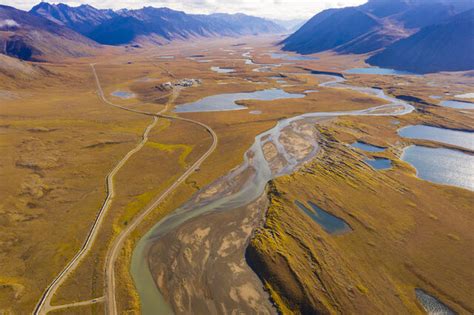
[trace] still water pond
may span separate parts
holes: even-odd
[[[308,202],[312,209],[310,209],[303,204],[303,203],[299,201],[295,201],[295,204],[302,210],[314,221],[320,225],[327,233],[332,234],[341,234],[349,232],[353,229],[343,220],[327,212],[320,208],[315,204],[309,201]]]
[[[296,94],[288,93],[281,89],[269,89],[260,91],[245,93],[241,93],[221,94],[207,97],[195,102],[185,104],[176,106],[175,112],[203,112],[220,111],[239,110],[247,108],[236,103],[236,101],[245,100],[255,100],[266,101],[279,99],[300,98],[306,97],[304,94]]]
[[[111,93],[112,95],[113,96],[118,97],[123,99],[127,99],[134,98],[135,96],[135,94],[131,92],[121,91],[115,91]]]
[[[455,150],[440,148],[430,148],[422,146],[413,145],[404,149],[401,159],[407,162],[416,168],[418,177],[425,180],[437,183],[461,187],[474,191],[474,156]]]
[[[351,146],[368,152],[381,152],[385,151],[385,148],[372,145],[366,143],[364,142],[358,141],[352,144],[351,145]]]
[[[274,59],[280,59],[288,61],[304,61],[313,60],[317,60],[320,58],[310,56],[296,55],[291,55],[283,53],[270,53],[271,58]]]
[[[400,71],[392,69],[373,67],[370,68],[356,68],[350,69],[345,71],[345,73],[354,74],[363,74],[382,75],[417,75],[414,73],[404,71]]]
[[[370,159],[368,158],[363,160],[373,168],[377,170],[386,170],[391,168],[392,167],[392,163],[390,159],[382,158],[378,158]]]
[[[440,103],[441,106],[446,107],[457,109],[474,109],[474,103],[458,101],[450,100],[445,100]]]
[[[415,291],[416,296],[418,300],[422,305],[426,312],[430,315],[454,315],[457,314],[453,311],[443,303],[436,298],[430,295],[421,289],[417,288]]]
[[[458,98],[463,98],[474,99],[474,93],[466,93],[464,94],[460,94],[454,96]]]
[[[461,131],[443,128],[441,128],[423,125],[414,125],[402,128],[398,130],[399,135],[405,138],[416,139],[428,140],[454,145],[468,149],[473,150],[474,152],[474,132]]]
[[[218,73],[231,73],[235,72],[235,69],[229,68],[222,68],[214,66],[210,68],[212,69],[211,70]]]

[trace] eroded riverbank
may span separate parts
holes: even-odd
[[[218,265],[224,266],[227,258],[219,255],[219,251],[211,251],[211,241],[205,248],[209,249],[209,255],[198,255],[197,262],[188,258],[194,257],[192,247],[187,246],[189,238],[184,235],[194,235],[195,241],[201,242],[208,235],[206,231],[219,231],[225,220],[219,217],[251,204],[262,195],[269,180],[285,174],[289,174],[316,155],[318,147],[315,125],[322,120],[340,116],[373,116],[400,115],[410,113],[414,108],[404,102],[385,95],[382,90],[356,87],[343,84],[344,78],[324,76],[330,80],[319,86],[342,89],[349,89],[387,100],[389,104],[358,111],[309,113],[279,121],[275,127],[257,136],[254,144],[246,154],[244,164],[223,178],[201,191],[186,204],[162,220],[141,239],[134,253],[132,263],[132,272],[142,303],[142,313],[148,314],[157,309],[168,312],[185,313],[191,309],[214,313],[222,308],[229,310],[235,309],[235,292],[229,289],[228,295],[224,297],[219,286],[208,286],[205,281],[201,284],[206,290],[197,289],[192,283],[199,273],[210,274],[206,267]],[[263,307],[258,301],[262,296],[259,291],[248,288],[261,288],[261,283],[253,276],[253,282],[246,283],[247,306],[255,311]],[[243,220],[227,226],[224,235],[235,235],[243,226],[247,226]],[[226,283],[227,273],[213,273],[213,283]],[[247,232],[239,238],[238,244],[245,244],[252,231],[249,227]],[[232,264],[239,266],[244,256],[234,255]],[[170,241],[177,242],[171,247],[173,252],[162,254]],[[242,279],[252,279],[246,268],[247,272],[242,272]],[[232,253],[242,253],[242,247],[236,246]],[[200,220],[201,218],[212,215],[214,220]],[[197,222],[205,223],[205,226],[196,226]],[[218,241],[212,246],[217,249]],[[249,290],[253,292],[249,297]],[[161,302],[166,301],[166,306]]]

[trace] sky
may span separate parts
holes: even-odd
[[[262,17],[287,20],[296,19],[306,19],[325,9],[359,5],[368,1],[366,0],[180,0],[143,0],[139,1],[129,0],[64,0],[62,1],[49,1],[52,3],[62,2],[71,6],[77,6],[83,4],[89,4],[98,8],[106,8],[117,9],[126,8],[133,9],[142,8],[143,6],[166,7],[191,13],[202,13],[206,14],[219,12],[228,13],[235,13],[239,12]],[[28,10],[40,1],[38,0],[0,0],[1,4],[15,7],[21,9]]]

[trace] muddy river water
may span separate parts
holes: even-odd
[[[141,302],[143,314],[183,314],[187,313],[230,314],[236,312],[270,314],[275,312],[258,278],[246,264],[244,254],[247,242],[253,230],[262,222],[266,200],[264,192],[268,181],[276,177],[293,172],[304,163],[315,157],[318,151],[318,133],[314,125],[322,120],[345,115],[369,116],[402,115],[410,113],[414,108],[405,102],[386,95],[382,90],[344,85],[345,78],[323,75],[328,80],[319,87],[354,90],[384,99],[388,104],[363,110],[334,112],[321,112],[309,113],[279,121],[274,128],[256,136],[254,143],[244,156],[244,161],[240,166],[201,190],[186,203],[157,223],[138,243],[133,253],[131,271]]]

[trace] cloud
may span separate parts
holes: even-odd
[[[0,28],[9,27],[19,27],[20,25],[15,21],[11,19],[8,19],[4,20],[0,20]]]
[[[368,1],[366,0],[185,0],[144,0],[140,1],[136,0],[72,0],[56,1],[52,0],[53,3],[61,2],[73,6],[84,4],[89,4],[98,8],[110,8],[115,9],[128,8],[132,9],[140,8],[144,6],[163,7],[167,7],[189,13],[201,13],[206,14],[219,12],[230,13],[235,13],[239,12],[259,16],[270,18],[275,18],[288,20],[298,18],[308,18],[321,11],[328,8],[359,5]],[[34,5],[38,3],[38,0],[3,0],[2,4],[13,6],[24,10],[28,10]]]

